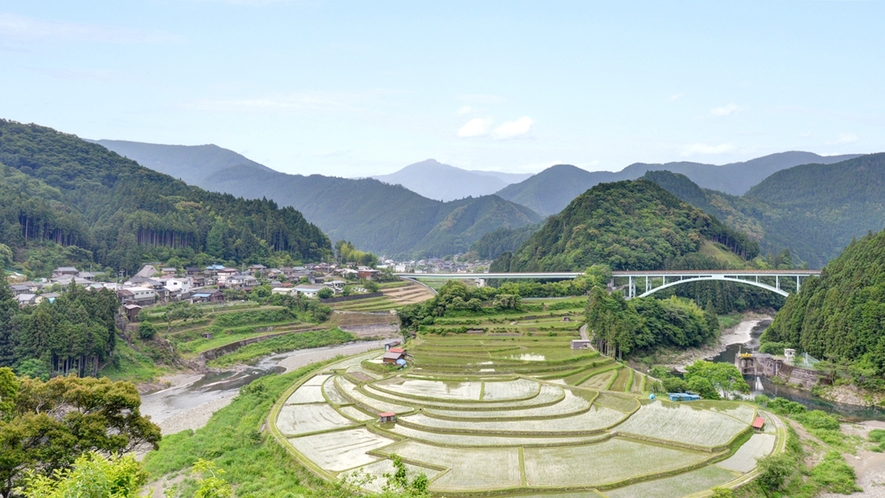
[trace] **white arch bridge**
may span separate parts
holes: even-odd
[[[795,281],[795,286],[797,293],[801,287],[801,280],[810,276],[819,276],[821,272],[817,270],[675,270],[671,271],[612,271],[613,281],[611,287],[614,287],[614,279],[627,279],[626,289],[628,298],[647,296],[661,290],[685,283],[714,281],[739,283],[764,289],[787,297],[791,291],[785,289],[782,284]],[[395,273],[400,277],[418,280],[427,279],[474,279],[478,280],[497,279],[527,279],[542,280],[573,279],[584,274],[580,272],[523,272],[516,273]]]

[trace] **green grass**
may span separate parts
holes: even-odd
[[[144,353],[137,351],[130,347],[124,342],[120,341],[117,345],[114,352],[116,360],[100,371],[100,375],[105,376],[114,381],[125,380],[137,383],[150,381],[170,371],[169,367],[159,366],[156,361]]]
[[[224,471],[223,478],[234,485],[238,498],[272,498],[302,494],[309,496],[331,496],[333,491],[328,484],[317,478],[297,462],[271,437],[259,432],[273,404],[295,380],[335,360],[329,360],[305,367],[289,374],[264,377],[244,388],[231,404],[215,413],[205,427],[196,431],[185,431],[164,437],[158,450],[150,452],[144,458],[145,467],[152,480],[186,471],[200,458],[213,461]],[[180,487],[181,496],[192,496],[195,486],[185,481]]]
[[[718,320],[720,324],[720,329],[723,330],[733,327],[737,325],[742,321],[744,317],[742,313],[732,313],[725,315],[718,315]]]
[[[332,345],[353,341],[355,337],[351,334],[336,328],[325,331],[312,331],[295,333],[277,337],[260,342],[247,345],[230,354],[215,359],[207,363],[209,366],[218,367],[228,366],[239,363],[244,363],[266,355],[287,351]]]

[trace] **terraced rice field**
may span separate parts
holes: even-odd
[[[374,363],[381,351],[345,359],[295,386],[278,401],[270,418],[274,434],[301,461],[325,479],[336,479],[356,471],[377,477],[390,472],[392,454],[403,458],[410,475],[427,474],[433,494],[452,497],[481,495],[570,498],[605,495],[611,497],[688,495],[741,479],[755,468],[755,459],[775,451],[785,434],[764,433],[742,438],[756,414],[754,407],[736,402],[703,401],[686,405],[648,399],[643,375],[591,351],[570,351],[568,336],[498,336],[487,334],[426,335],[408,345],[410,366],[406,370],[385,373]],[[380,423],[377,415],[383,412],[396,412],[396,423]],[[366,488],[380,490],[378,479]]]

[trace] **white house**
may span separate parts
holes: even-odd
[[[303,285],[298,285],[293,288],[294,291],[299,294],[309,298],[314,298],[318,297],[319,291],[326,287],[322,285],[310,284],[301,284]]]

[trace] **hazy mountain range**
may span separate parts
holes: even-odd
[[[97,142],[153,169],[206,188],[249,198],[267,198],[300,211],[334,240],[347,239],[364,249],[387,255],[437,256],[465,251],[484,235],[504,228],[494,253],[526,240],[528,233],[513,238],[505,231],[540,222],[543,217],[558,213],[572,200],[599,183],[636,179],[650,172],[669,171],[679,175],[649,177],[689,203],[717,216],[721,221],[758,241],[764,252],[778,252],[789,246],[799,259],[819,268],[855,236],[883,227],[878,206],[885,205],[885,188],[876,190],[885,177],[878,160],[862,159],[879,156],[822,156],[806,152],[786,152],[721,166],[687,162],[656,164],[635,163],[618,172],[591,172],[569,165],[556,165],[514,184],[520,177],[461,169],[430,160],[412,164],[395,173],[374,178],[348,179],[314,175],[308,176],[279,173],[231,151],[215,146],[173,146],[102,140]],[[444,202],[428,198],[435,190],[439,198],[460,200]],[[836,184],[841,197],[821,194],[832,190]],[[852,188],[843,183],[852,179],[862,182]],[[482,194],[503,185],[495,195]]]
[[[267,198],[281,205],[293,207],[318,226],[333,240],[348,240],[360,248],[384,255],[440,256],[468,251],[470,245],[486,233],[502,227],[516,228],[541,221],[541,217],[530,209],[491,195],[446,202],[429,199],[401,186],[392,185],[373,179],[349,179],[316,175],[289,175],[272,170],[231,151],[212,146],[177,146],[98,140],[100,144],[154,170],[182,179],[208,190],[224,192],[247,198]],[[201,154],[206,154],[207,160],[201,160]]]
[[[527,206],[543,216],[559,213],[573,199],[588,189],[600,183],[638,179],[650,170],[665,170],[685,175],[700,186],[733,195],[742,195],[752,187],[775,172],[798,165],[814,163],[831,164],[854,158],[858,155],[822,156],[807,152],[786,152],[769,155],[744,162],[727,164],[722,166],[687,162],[675,162],[659,164],[635,163],[618,172],[591,172],[569,165],[555,165],[519,183],[510,185],[496,193],[503,198]]]
[[[399,184],[427,198],[445,201],[460,199],[470,196],[474,197],[492,194],[511,184],[523,181],[529,178],[533,174],[524,174],[502,173],[489,171],[467,170],[440,163],[432,158],[424,161],[410,165],[394,173],[386,175],[378,175],[371,177],[386,183],[395,185]]]

